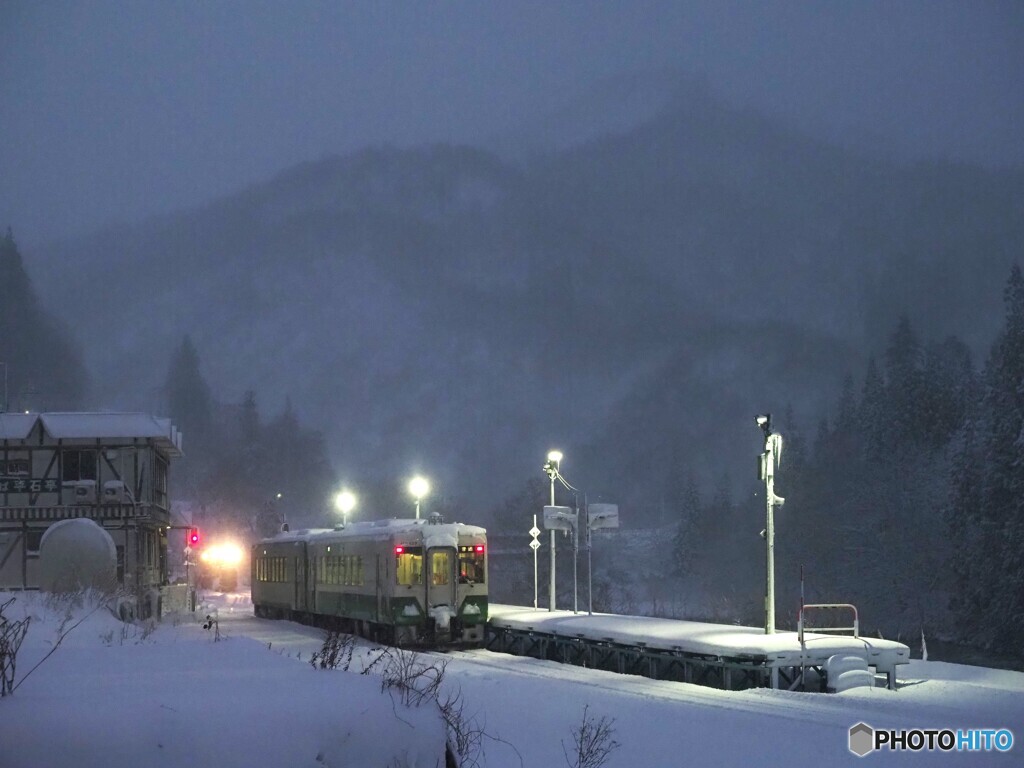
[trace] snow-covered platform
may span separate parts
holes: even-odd
[[[880,639],[805,632],[802,644],[796,632],[782,631],[769,635],[757,628],[645,617],[541,610],[523,607],[494,604],[489,605],[488,649],[659,679],[670,679],[735,690],[753,687],[796,688],[806,685],[810,673],[823,689],[827,682],[826,666],[832,657],[858,657],[878,675],[885,675],[890,689],[896,686],[896,666],[910,662],[909,648],[901,643]]]

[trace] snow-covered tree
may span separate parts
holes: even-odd
[[[0,359],[6,366],[7,402],[3,402],[5,391],[0,387],[0,411],[10,408],[42,410],[74,410],[82,405],[89,387],[88,376],[69,334],[42,307],[10,228],[0,240]]]
[[[1024,644],[1024,278],[1018,265],[1013,267],[1004,294],[1006,322],[990,352],[983,376],[983,399],[975,421],[963,435],[956,459],[956,479],[951,500],[952,533],[962,542],[956,561],[959,593],[953,603],[969,638],[1001,649],[1018,651]]]

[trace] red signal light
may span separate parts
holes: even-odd
[[[187,542],[189,546],[195,546],[199,544],[200,540],[200,536],[199,532],[197,528],[189,528],[187,536]]]
[[[403,546],[396,546],[394,552],[395,550],[395,554],[401,554],[405,551]]]

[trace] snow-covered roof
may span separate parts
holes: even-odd
[[[28,437],[37,420],[37,414],[11,413],[0,413],[0,439],[24,439]]]
[[[57,439],[130,439],[141,438],[153,440],[170,455],[179,457],[182,453],[182,435],[172,424],[170,419],[156,417],[146,413],[53,412],[37,414],[0,414],[0,437],[7,439],[23,439],[28,436],[37,421],[41,421],[47,435]]]
[[[764,657],[770,660],[798,658],[809,653],[826,658],[832,654],[860,651],[872,657],[880,653],[892,655],[896,663],[906,663],[909,659],[909,648],[901,643],[874,638],[812,633],[805,633],[805,647],[801,648],[796,631],[781,631],[768,635],[758,628],[648,617],[604,614],[588,615],[496,604],[489,604],[489,620],[493,625],[572,637],[704,654],[734,657]]]
[[[432,523],[426,519],[382,519],[384,520],[350,522],[345,528],[335,529],[311,529],[285,532],[262,542],[313,542],[326,539],[365,537],[389,538],[395,535],[411,533],[422,533],[425,546],[457,546],[457,535],[486,535],[486,530],[482,527],[459,523]]]

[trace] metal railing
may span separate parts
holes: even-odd
[[[798,616],[798,630],[800,643],[804,644],[805,620],[805,614],[808,609],[848,609],[852,612],[853,618],[853,626],[826,627],[814,627],[812,632],[823,633],[838,633],[852,631],[855,638],[859,637],[859,618],[857,608],[851,604],[804,604],[800,609]]]

